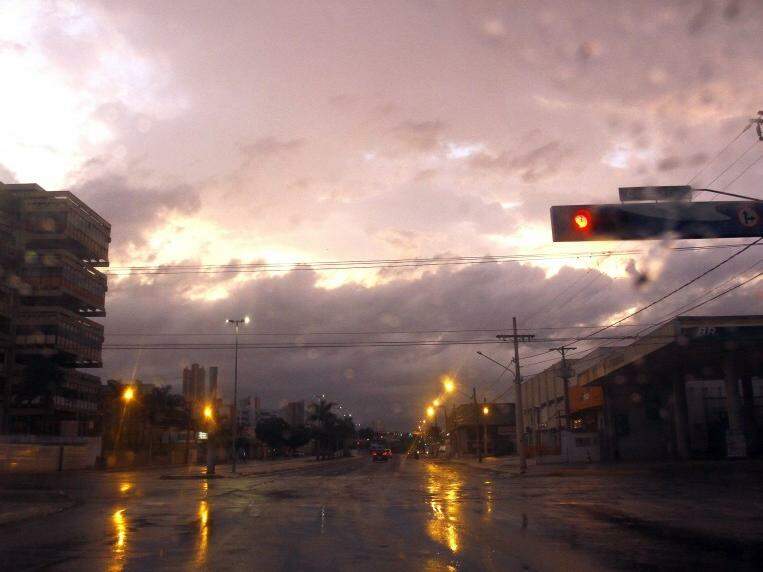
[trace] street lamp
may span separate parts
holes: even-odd
[[[238,361],[238,341],[239,329],[242,324],[247,324],[251,321],[248,315],[243,318],[237,319],[228,319],[227,323],[234,325],[235,331],[235,349],[234,382],[234,386],[233,405],[231,414],[232,418],[232,473],[236,473],[237,449],[236,451],[237,428],[237,383]]]
[[[429,418],[433,418],[435,415],[435,408],[432,406],[428,406],[430,407],[427,407],[426,413]]]
[[[486,406],[484,406],[482,412],[483,410],[483,415],[488,415],[489,413],[489,408]]]
[[[203,417],[205,422],[205,426],[207,434],[207,475],[215,475],[215,465],[214,442],[213,437],[214,415],[214,409],[210,403],[204,405],[202,412]]]
[[[135,396],[135,393],[133,387],[129,386],[124,389],[124,390],[122,394],[122,398],[125,402],[126,404],[133,400]]]
[[[124,403],[118,427],[114,444],[114,455],[115,465],[118,464],[118,459],[121,436],[125,420],[128,405],[135,397],[135,390],[131,385],[124,388],[120,397]]]
[[[442,381],[444,389],[445,389],[446,393],[452,393],[455,389],[455,383],[451,377],[447,376]]]

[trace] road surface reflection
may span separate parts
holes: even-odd
[[[427,466],[428,475],[426,488],[428,493],[431,516],[427,524],[427,534],[435,541],[448,547],[454,554],[462,547],[459,533],[460,527],[460,493],[463,483],[455,472],[430,463]]]
[[[111,518],[115,533],[115,538],[112,549],[112,555],[111,564],[108,571],[114,572],[122,570],[124,567],[127,545],[128,535],[128,528],[125,514],[125,509],[119,509],[113,513]]]
[[[200,566],[205,563],[207,559],[209,543],[210,510],[207,498],[208,494],[208,484],[206,480],[201,481],[201,499],[197,510],[199,533],[198,541],[197,545],[195,563]]]

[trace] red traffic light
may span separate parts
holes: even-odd
[[[586,210],[579,210],[574,214],[573,219],[573,229],[580,231],[585,231],[590,230],[592,222],[592,218],[590,212]]]

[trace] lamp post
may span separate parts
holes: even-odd
[[[237,455],[236,443],[237,437],[237,383],[238,361],[238,341],[239,329],[242,324],[248,324],[250,319],[247,315],[243,318],[239,319],[228,319],[227,323],[234,325],[235,331],[234,385],[233,404],[231,413],[232,421],[232,473],[236,473]]]
[[[114,457],[115,467],[118,463],[118,458],[120,441],[122,430],[124,425],[128,405],[135,398],[135,389],[131,386],[127,386],[123,391],[120,397],[124,403],[115,441],[114,452]]]
[[[212,405],[206,404],[203,409],[203,417],[205,422],[205,426],[207,434],[207,475],[215,475],[215,455],[213,438],[214,418],[214,411]]]

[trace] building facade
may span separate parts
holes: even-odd
[[[184,367],[182,374],[182,393],[187,402],[195,403],[204,401],[207,397],[206,378],[206,372],[205,368],[197,363],[193,363],[190,367]],[[215,367],[215,385],[217,380]]]
[[[287,403],[284,407],[281,408],[281,417],[292,427],[304,425],[306,420],[305,406],[305,402],[303,401],[296,401]]]
[[[522,382],[524,426],[523,434],[530,453],[541,456],[561,454],[562,429],[566,429],[565,397],[569,403],[569,437],[578,440],[590,438],[590,444],[596,448],[596,459],[629,461],[715,457],[739,458],[763,453],[763,316],[746,315],[742,316],[679,316],[639,338],[629,345],[599,348],[581,359],[568,361],[569,390],[565,396],[559,362]]]
[[[105,317],[106,276],[97,268],[107,266],[111,227],[106,221],[70,192],[48,192],[36,184],[0,184],[0,382],[2,386],[3,430],[7,432],[50,434],[89,435],[97,432],[101,384],[98,377],[78,370],[102,367],[103,326],[91,318]],[[47,385],[49,389],[35,394],[35,385]]]
[[[515,403],[485,403],[477,405],[470,403],[456,406],[448,412],[446,424],[446,435],[450,453],[456,455],[502,455],[511,454],[516,451],[516,422]]]

